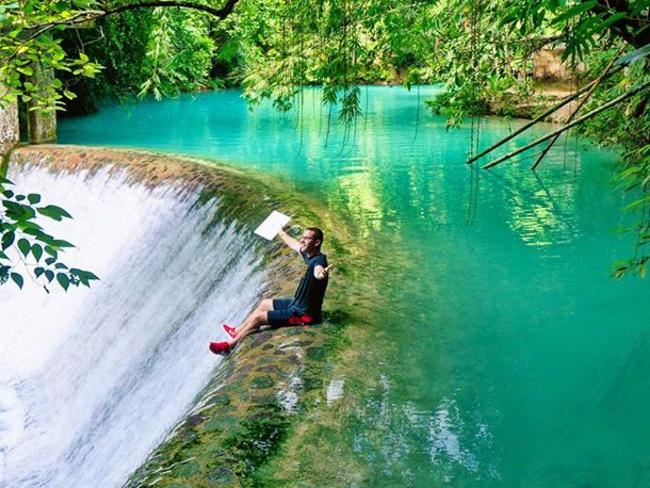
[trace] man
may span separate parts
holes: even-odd
[[[320,250],[324,237],[321,229],[314,227],[305,229],[299,241],[291,237],[282,230],[278,234],[285,244],[300,254],[307,265],[306,273],[300,282],[293,299],[264,299],[242,324],[237,327],[231,327],[224,323],[223,327],[232,340],[221,342],[211,342],[209,347],[214,354],[227,354],[237,342],[264,324],[275,328],[283,326],[319,323],[321,319],[321,311],[324,294],[327,287],[329,270],[332,266],[328,266],[326,257]]]

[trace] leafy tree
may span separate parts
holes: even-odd
[[[212,55],[215,48],[213,40],[208,36],[208,26],[205,16],[200,16],[193,12],[157,7],[153,12],[155,24],[150,36],[146,55],[146,59],[150,67],[148,78],[141,84],[140,96],[152,91],[156,99],[161,99],[163,95],[168,96],[176,95],[182,91],[193,91],[206,86],[211,66]]]

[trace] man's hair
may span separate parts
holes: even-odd
[[[324,237],[323,231],[320,228],[316,227],[309,227],[305,229],[314,233],[314,239],[320,241],[319,248],[322,243],[323,243]]]

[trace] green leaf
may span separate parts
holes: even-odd
[[[590,0],[592,1],[582,2],[578,3],[571,8],[567,11],[555,18],[551,23],[552,25],[560,23],[572,17],[577,16],[593,8],[597,4],[597,0]]]
[[[5,233],[2,237],[2,250],[5,250],[10,247],[13,243],[15,239],[15,233],[12,231],[10,231]]]
[[[43,251],[42,246],[36,243],[32,245],[32,249],[31,250],[33,255],[37,262],[39,261],[43,253]]]
[[[43,267],[37,267],[34,269],[34,273],[36,277],[36,278],[40,277],[45,271]]]
[[[7,216],[15,220],[29,220],[35,217],[34,209],[30,206],[22,204],[7,200],[3,200],[2,204],[7,210]]]
[[[630,65],[635,63],[640,60],[644,59],[650,55],[650,44],[646,44],[646,45],[618,59],[615,64],[618,65]]]
[[[49,282],[50,282],[54,279],[54,275],[53,271],[49,270],[46,270],[45,273],[45,275]]]
[[[15,273],[11,273],[11,278],[16,284],[20,289],[22,289],[24,281],[22,276],[20,274],[13,272]]]
[[[44,248],[45,252],[51,256],[55,261],[58,256],[58,252],[49,245],[46,245]],[[52,264],[50,263],[49,263],[47,264]]]
[[[70,268],[70,274],[78,278],[81,283],[90,288],[89,280],[99,280],[99,278],[91,272],[90,272],[75,268]]]
[[[58,282],[63,289],[67,291],[68,287],[69,287],[69,279],[67,275],[63,273],[57,273],[56,278]]]
[[[8,260],[9,258],[4,252],[0,251],[0,259],[4,259]]]
[[[38,212],[43,215],[57,221],[61,221],[64,218],[72,218],[70,214],[66,211],[58,206],[52,205],[48,205],[48,206],[37,208]]]
[[[55,248],[68,248],[75,247],[74,245],[64,240],[52,240],[51,245]]]
[[[85,270],[84,275],[88,280],[99,280],[101,279],[91,272]]]
[[[32,193],[28,195],[28,199],[30,203],[30,204],[34,205],[39,203],[41,199],[41,196],[38,194]]]
[[[19,249],[25,257],[27,257],[31,250],[31,246],[28,240],[23,238],[22,238],[18,240],[17,245]]]
[[[20,67],[16,68],[18,72],[19,72],[27,76],[33,76],[33,72],[31,68],[26,66],[22,67]]]

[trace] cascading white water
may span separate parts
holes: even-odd
[[[72,288],[66,293],[53,284],[50,295],[27,279],[22,292],[10,282],[0,288],[0,488],[53,487],[119,487],[190,407],[193,399],[209,379],[220,359],[208,352],[208,342],[223,336],[220,323],[240,321],[266,285],[248,236],[238,235],[232,225],[205,227],[218,202],[192,209],[196,196],[184,195],[172,186],[160,185],[152,190],[125,180],[125,175],[105,170],[95,174],[54,174],[37,167],[28,167],[8,176],[15,182],[17,191],[42,193],[45,202],[62,206],[75,217],[62,223],[44,222],[48,232],[78,246],[64,254],[65,263],[95,272],[101,279],[90,288]]]

